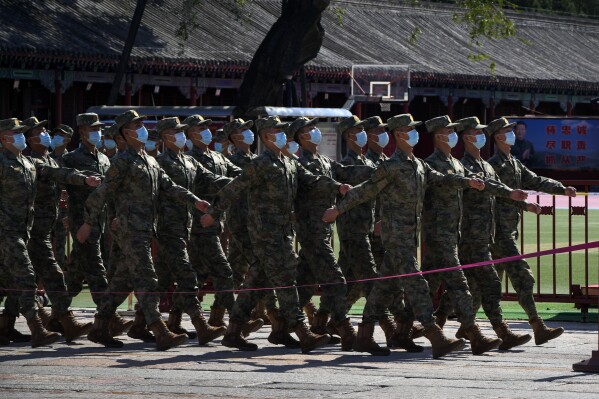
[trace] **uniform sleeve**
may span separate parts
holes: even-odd
[[[426,181],[426,185],[446,185],[452,188],[469,188],[469,179],[465,177],[456,174],[442,174],[434,169],[426,162],[422,162],[425,172]]]
[[[216,218],[220,217],[222,213],[226,211],[248,188],[253,183],[259,183],[261,179],[260,169],[256,163],[252,162],[244,167],[241,174],[229,183],[224,186],[217,194],[214,203],[209,208],[207,213],[212,215]]]
[[[550,194],[564,194],[565,188],[562,183],[552,179],[536,175],[535,173],[530,170],[519,161],[517,161],[520,165],[521,170],[522,184],[525,189],[533,190],[542,192]]]
[[[334,176],[337,181],[353,185],[357,185],[361,183],[370,178],[375,169],[374,167],[363,165],[347,166],[332,160],[332,167],[334,172]]]
[[[370,178],[364,182],[352,188],[336,206],[340,213],[344,213],[358,205],[375,199],[378,194],[391,182],[392,178],[391,172],[385,164],[381,164],[374,172]]]
[[[232,178],[236,177],[240,175],[242,171],[243,170],[234,164],[229,160],[225,158],[227,166],[227,177],[231,177]]]
[[[341,185],[342,184],[328,177],[324,176],[319,176],[315,175],[305,168],[297,161],[296,164],[298,175],[298,179],[300,187],[310,189],[315,189],[324,191],[329,192],[337,192]]]
[[[86,175],[82,173],[75,169],[67,168],[56,167],[47,165],[36,165],[39,180],[46,182],[53,181],[60,184],[81,185],[85,185]]]
[[[179,201],[180,202],[194,206],[197,201],[199,201],[199,198],[189,191],[173,182],[171,178],[167,174],[164,170],[160,169],[159,184],[160,191],[166,193],[170,197]]]
[[[116,160],[109,168],[103,181],[88,197],[85,203],[85,214],[84,219],[85,223],[92,224],[97,223],[106,202],[120,187],[126,177],[126,172],[127,168],[126,161],[120,160]]]
[[[509,196],[512,191],[512,189],[507,186],[499,181],[494,179],[486,179],[477,174],[472,172],[468,169],[464,167],[464,173],[467,178],[478,178],[484,181],[485,185],[484,191],[489,194],[498,197],[509,198]]]
[[[193,191],[195,195],[201,198],[204,196],[214,195],[227,184],[231,182],[233,179],[226,177],[217,175],[208,170],[200,163],[194,160],[196,167],[196,174],[193,185]]]

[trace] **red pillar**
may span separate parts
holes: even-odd
[[[132,91],[131,84],[128,82],[126,82],[125,85],[125,105],[126,105],[130,106],[131,104],[132,98],[131,89]]]
[[[62,87],[61,80],[56,78],[55,83],[55,109],[54,124],[57,125],[62,123]]]
[[[196,89],[194,85],[191,85],[190,88],[190,106],[196,106],[197,104],[197,96]]]
[[[452,97],[450,94],[447,99],[447,114],[453,121],[453,102]]]

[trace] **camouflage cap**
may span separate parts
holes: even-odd
[[[285,129],[289,127],[289,123],[282,122],[278,116],[267,116],[269,117],[261,118],[257,119],[254,123],[256,128],[256,131],[259,132],[264,129],[275,127],[278,128]]]
[[[387,121],[389,131],[392,131],[398,128],[403,127],[413,127],[421,125],[423,123],[420,121],[414,121],[414,120],[411,114],[402,114],[391,117]]]
[[[487,127],[485,133],[489,136],[491,136],[496,133],[500,130],[507,127],[514,127],[516,124],[516,122],[510,123],[505,117],[501,117],[501,118],[491,121]]]
[[[188,116],[183,122],[183,124],[187,125],[186,129],[192,126],[197,126],[208,125],[212,124],[212,120],[210,119],[206,119],[200,115],[199,114],[195,114],[195,115]]]
[[[469,117],[458,120],[455,123],[459,124],[456,128],[457,132],[461,132],[466,130],[469,129],[483,129],[487,127],[487,125],[482,125],[478,117],[472,116],[474,117]]]
[[[148,129],[148,140],[150,140],[156,142],[161,140],[160,133],[157,129]]]
[[[40,121],[34,116],[31,117],[26,119],[22,121],[23,125],[27,126],[26,132],[27,131],[43,126],[47,125],[47,120]]]
[[[57,132],[61,132],[66,135],[70,137],[72,137],[74,133],[73,129],[69,126],[65,124],[60,124],[54,128],[51,132],[53,135],[57,133]]]
[[[76,120],[77,126],[103,126],[103,123],[99,121],[99,117],[98,114],[94,113],[85,113],[81,114],[78,114]]]
[[[315,118],[311,119],[306,117],[299,117],[289,125],[285,132],[288,137],[294,137],[298,131],[307,126],[314,126],[318,123],[319,119]]]
[[[337,126],[337,131],[340,135],[347,130],[354,127],[361,125],[362,122],[357,116],[353,115],[352,116],[341,120]]]
[[[362,121],[362,126],[365,130],[370,129],[376,128],[387,127],[387,124],[383,122],[380,116],[372,116]]]
[[[164,118],[158,121],[155,129],[159,134],[169,129],[184,129],[188,128],[188,124],[181,124],[179,118],[177,117],[167,117],[169,118]]]
[[[129,110],[119,115],[115,118],[115,123],[117,126],[117,130],[119,130],[125,125],[128,123],[135,121],[142,120],[147,116],[143,115],[140,115],[134,110]]]
[[[458,123],[453,123],[448,115],[444,115],[439,117],[433,118],[426,121],[425,124],[427,130],[429,134],[433,134],[436,131],[443,128],[451,127],[455,127]]]
[[[242,118],[238,118],[225,124],[223,127],[224,132],[227,137],[229,137],[233,131],[244,128],[250,128],[254,125],[252,120],[244,121]]]
[[[118,135],[118,125],[115,123],[108,127],[108,128],[103,130],[103,133],[105,137],[110,139],[114,139],[115,136]]]
[[[16,118],[10,118],[8,119],[0,120],[0,131],[21,131],[29,128],[28,126],[19,124],[22,123]]]

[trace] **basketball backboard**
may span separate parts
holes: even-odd
[[[409,97],[410,79],[410,71],[408,65],[353,65],[351,71],[351,96],[356,101],[400,102],[408,101]]]

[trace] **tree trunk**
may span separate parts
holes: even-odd
[[[273,25],[256,52],[246,73],[240,89],[235,116],[241,117],[254,107],[272,105],[276,105],[277,99],[285,81],[290,79],[304,64],[316,57],[322,45],[325,31],[320,22],[322,13],[330,5],[330,0],[282,0],[282,14]]]

